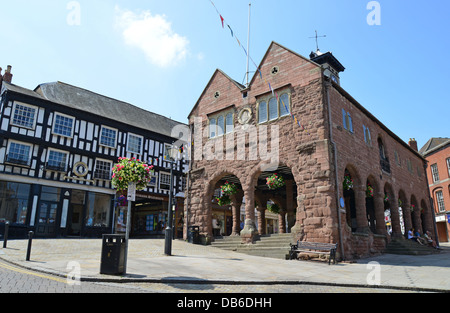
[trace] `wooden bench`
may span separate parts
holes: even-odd
[[[336,253],[338,244],[317,243],[310,242],[306,242],[298,241],[297,244],[290,244],[291,248],[290,253],[290,260],[297,259],[298,257],[298,253],[303,252],[310,252],[316,254],[329,254],[329,266],[331,263],[332,258],[335,265],[337,263],[336,258]]]

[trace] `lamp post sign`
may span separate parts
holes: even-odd
[[[127,196],[128,201],[135,202],[136,200],[136,190],[137,184],[134,182],[130,182],[128,188],[128,198]]]

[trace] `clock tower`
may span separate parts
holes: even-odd
[[[315,52],[311,52],[310,56],[310,60],[320,65],[324,68],[324,74],[332,80],[336,84],[340,85],[340,79],[339,74],[345,71],[345,67],[335,58],[331,52],[323,53],[319,50]]]

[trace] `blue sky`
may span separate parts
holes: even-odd
[[[12,1],[0,0],[1,23],[0,40],[0,67],[13,66],[13,83],[33,90],[40,83],[59,81],[85,88],[98,93],[127,102],[162,115],[184,122],[215,70],[220,68],[237,81],[243,82],[246,70],[246,56],[228,29],[222,29],[220,19],[209,0],[130,0],[126,1],[84,0],[73,1],[57,0],[18,0]],[[321,52],[331,51],[347,69],[341,76],[341,85],[359,102],[402,139],[416,138],[420,149],[430,137],[450,137],[448,126],[450,111],[447,93],[449,89],[450,63],[447,59],[450,46],[450,20],[447,15],[450,10],[450,2],[446,0],[425,1],[378,0],[380,25],[368,25],[367,18],[375,9],[368,9],[369,0],[253,0],[250,55],[258,65],[271,42],[275,41],[305,56],[315,49],[315,40],[309,39],[317,29],[320,35],[327,35],[319,41]],[[217,8],[242,43],[246,46],[249,0],[213,0]]]

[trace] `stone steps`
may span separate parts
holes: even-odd
[[[403,239],[394,239],[388,244],[386,248],[385,253],[389,254],[410,255],[428,255],[433,254],[440,253],[440,251],[428,246],[422,245],[418,243],[411,240]]]
[[[274,234],[272,235],[264,235],[259,237],[255,244],[242,244],[242,240],[239,236],[218,238],[212,243],[212,246],[220,249],[238,252],[250,255],[280,259],[285,259],[289,255],[290,245],[292,242],[292,234]]]

